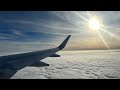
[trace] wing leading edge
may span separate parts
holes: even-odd
[[[17,71],[27,66],[32,66],[34,65],[32,64],[37,65],[39,64],[34,64],[37,62],[39,63],[39,61],[47,57],[55,56],[58,54],[54,54],[57,52],[63,49],[66,45],[71,35],[69,35],[62,43],[61,45],[56,48],[39,51],[26,53],[12,55],[4,56],[0,57],[0,79],[8,79],[12,77]],[[46,64],[47,66],[49,65],[47,64]],[[40,63],[39,65],[40,66]]]

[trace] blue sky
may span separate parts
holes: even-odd
[[[119,43],[119,37],[118,37],[120,33],[120,12],[116,11],[88,11],[40,11],[0,11],[0,52],[5,52],[24,51],[31,51],[43,49],[50,48],[57,46],[67,37],[67,35],[71,34],[72,36],[70,40],[66,49],[70,50],[83,49],[102,49],[106,48],[103,42],[97,33],[93,31],[88,28],[88,22],[85,21],[90,19],[89,14],[92,16],[97,16],[101,18],[104,25],[103,29],[107,31],[108,32],[104,32],[101,30],[99,31],[107,44],[108,44],[110,48],[120,48]],[[113,34],[117,36],[117,37],[110,36]]]
[[[45,20],[43,19],[49,20],[50,18],[50,14],[48,17],[48,12],[35,12],[23,11],[25,12],[18,11],[14,12],[16,11],[10,12],[11,11],[7,12],[0,12],[0,20],[1,18],[0,25],[1,23],[0,28],[0,35],[1,33],[3,37],[9,37],[5,40],[17,41],[19,40],[20,41],[25,41],[29,39],[30,40],[44,40],[42,39],[46,40],[52,36],[50,35],[48,35],[44,33],[40,32],[39,33],[37,32],[32,32],[36,30],[35,29],[34,27],[36,26],[32,26],[29,24],[26,25],[25,23],[19,23],[19,21],[27,21],[25,22],[29,21],[33,22],[34,20],[34,22],[38,20],[38,19],[42,19]],[[16,22],[13,21],[18,21],[18,23]],[[41,26],[40,31],[42,28]]]

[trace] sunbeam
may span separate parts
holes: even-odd
[[[87,12],[87,16],[88,15],[90,19],[91,17],[91,16],[88,10]]]
[[[112,52],[107,44],[102,36],[98,30],[97,31],[101,39],[109,51],[112,53]]]
[[[107,31],[108,30],[103,29],[104,24],[103,26],[101,19],[94,15],[93,17],[89,12],[88,10],[86,14],[86,16],[87,14],[89,19],[87,19],[82,15],[78,12],[74,11],[73,13],[75,14],[85,21],[87,22],[85,23],[88,23],[90,29],[96,30],[102,41],[108,50],[112,53],[109,46],[108,45],[100,33],[99,30],[101,30],[105,32],[110,35],[115,37],[118,38],[118,36],[112,33]]]
[[[83,17],[85,16],[83,16],[79,13],[75,11],[73,13],[77,15],[82,19],[88,22],[90,21],[85,18]]]
[[[120,37],[106,30],[102,28],[99,29],[107,33],[113,37],[114,37],[120,40]]]
[[[26,18],[22,18],[22,13],[20,16],[21,18],[13,19],[11,18],[15,15],[13,14],[10,16],[12,17],[7,19],[7,15],[5,14],[6,15],[6,19],[0,22],[4,22],[2,23],[8,25],[12,26],[10,28],[5,30],[2,28],[0,32],[0,35],[2,35],[1,39],[6,39],[6,40],[11,38],[11,40],[16,40],[16,37],[20,39],[22,41],[35,39],[39,42],[40,39],[42,40],[44,38],[41,38],[39,39],[39,36],[45,37],[45,38],[49,39],[48,37],[53,38],[51,39],[52,41],[54,37],[57,38],[61,38],[66,35],[70,35],[69,34],[73,35],[74,40],[72,40],[77,42],[76,47],[80,49],[103,49],[104,47],[107,49],[111,49],[111,50],[115,48],[120,48],[120,44],[119,42],[120,38],[119,33],[120,35],[119,23],[119,19],[117,16],[119,15],[115,14],[111,14],[116,12],[108,12],[90,11],[51,11],[53,12],[49,11],[47,12],[40,12],[39,15],[38,14],[38,12],[30,14],[32,15],[37,18],[31,20],[33,19],[28,18],[27,13],[25,17]],[[89,43],[88,46],[90,47],[84,46],[84,43]],[[98,41],[100,40],[103,42],[101,43],[97,43],[97,39]],[[90,38],[95,38],[91,40],[87,40]],[[39,17],[40,14],[42,16],[40,17]],[[79,38],[77,41],[76,38]],[[72,46],[73,42],[70,46]],[[36,16],[37,14],[38,16],[37,17]],[[105,36],[105,37],[103,36],[104,34]],[[104,42],[105,46],[103,44]],[[25,35],[24,37],[22,36]],[[99,48],[97,47],[100,46]]]

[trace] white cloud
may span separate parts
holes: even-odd
[[[112,55],[109,51],[105,50],[90,50],[86,51],[65,51],[57,53],[61,55],[61,57],[55,58],[50,58],[50,57],[43,60],[43,62],[50,64],[50,66],[46,67],[27,67],[17,72],[12,78],[13,79],[120,79],[120,74],[119,70],[120,70],[119,64],[120,56],[119,50],[114,50]]]
[[[20,36],[24,36],[24,34],[19,30],[11,29],[10,31],[14,34]]]

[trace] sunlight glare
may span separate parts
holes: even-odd
[[[98,30],[100,28],[101,24],[99,20],[100,19],[98,19],[95,17],[94,17],[90,19],[89,23],[89,27],[94,30]]]

